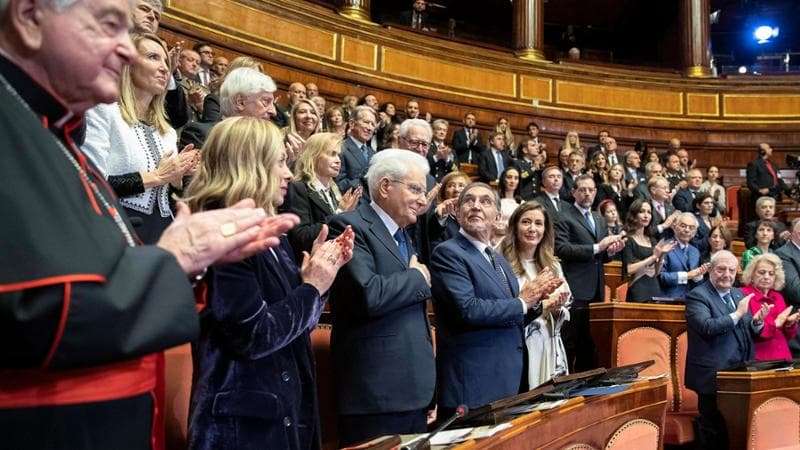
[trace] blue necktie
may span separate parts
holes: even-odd
[[[595,224],[591,215],[590,211],[585,211],[584,216],[586,219],[593,234],[596,234]]]
[[[497,261],[495,257],[494,253],[490,247],[486,247],[485,252],[489,258],[490,262],[498,276],[504,288],[506,294],[511,298],[512,294],[511,287],[505,272]]]
[[[495,155],[497,170],[498,180],[504,169],[502,158],[500,152],[496,152]]]
[[[408,249],[407,245],[407,241],[404,230],[400,228],[394,233],[394,238],[397,243],[401,257],[406,264],[408,264],[410,258]]]
[[[723,297],[731,313],[732,312],[736,310],[736,309],[735,305],[731,296],[730,293],[726,293]]]
[[[366,162],[369,163],[370,159],[370,151],[369,147],[365,144],[362,144],[361,151],[362,149],[362,153]]]

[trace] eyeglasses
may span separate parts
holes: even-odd
[[[698,227],[697,226],[684,223],[680,223],[676,226],[678,226],[678,228],[688,230],[694,230]]]
[[[427,193],[424,188],[418,185],[409,183],[399,180],[394,180],[394,179],[390,182],[401,184],[405,186],[413,195],[418,196],[423,196]]]
[[[413,140],[407,139],[403,139],[410,147],[415,148],[426,148],[430,146],[430,142],[429,141],[421,140]]]

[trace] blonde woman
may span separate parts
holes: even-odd
[[[341,136],[335,133],[317,133],[308,139],[305,150],[295,164],[295,180],[289,186],[286,203],[281,212],[292,212],[300,217],[300,224],[291,230],[288,235],[295,252],[310,251],[314,240],[331,215],[353,210],[362,196],[362,186],[352,189],[342,195],[334,181],[341,168]]]
[[[309,337],[323,310],[324,298],[338,271],[352,257],[353,233],[347,229],[337,240],[325,241],[328,227],[322,227],[311,254],[305,253],[301,264],[294,260],[291,247],[286,239],[281,238],[281,245],[236,263],[213,266],[205,278],[209,280],[206,306],[201,317],[202,335],[193,345],[194,370],[189,423],[189,448],[196,450],[227,448],[255,448],[268,441],[273,448],[290,449],[320,448],[312,437],[319,434],[315,392],[307,386],[314,386],[315,373]],[[267,120],[249,117],[233,117],[224,120],[213,128],[204,147],[201,167],[189,186],[185,198],[194,212],[230,206],[245,198],[251,198],[271,216],[282,203],[291,178],[280,131]],[[247,403],[270,406],[268,410],[241,407]],[[262,420],[270,417],[291,417],[294,421]]]
[[[324,130],[328,132],[336,133],[342,138],[346,137],[347,129],[347,122],[343,108],[340,106],[333,106],[328,108],[324,117]]]
[[[505,149],[510,152],[515,151],[516,149],[514,136],[511,130],[508,119],[504,117],[499,117],[497,125],[496,123],[495,131],[502,134],[504,138],[505,142]],[[515,153],[512,156],[516,157]]]
[[[549,272],[563,279],[563,272],[560,264],[554,253],[554,236],[553,221],[544,207],[536,201],[530,201],[519,206],[509,219],[508,232],[499,245],[500,250],[511,265],[521,286]],[[542,314],[525,328],[525,342],[528,349],[528,384],[531,390],[555,376],[568,373],[567,355],[560,333],[564,322],[570,320],[569,303],[571,292],[568,285],[565,281],[546,299],[542,300],[543,306]]]
[[[577,131],[571,130],[566,135],[562,149],[568,149],[572,152],[577,151],[584,152],[584,150],[580,143],[580,139]]]
[[[128,216],[138,218],[141,222],[136,229],[137,235],[146,244],[156,243],[162,232],[174,219],[169,199],[171,189],[181,189],[183,177],[191,173],[199,162],[199,152],[189,145],[178,154],[176,144],[177,138],[175,130],[167,122],[164,106],[164,101],[169,73],[166,44],[154,34],[139,34],[132,37],[133,43],[139,54],[132,65],[124,66],[120,79],[120,100],[116,103],[99,105],[86,112],[86,136],[82,149],[93,161],[112,186]]]
[[[305,149],[306,142],[312,135],[321,129],[322,119],[317,112],[316,105],[306,98],[297,100],[290,112],[290,116],[289,125],[283,129],[288,157],[291,164],[299,158]]]

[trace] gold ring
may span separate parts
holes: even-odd
[[[236,224],[232,222],[228,222],[223,224],[220,226],[220,231],[223,236],[227,238],[236,234],[237,230]]]

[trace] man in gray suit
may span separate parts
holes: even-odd
[[[351,130],[349,136],[345,138],[342,144],[341,161],[341,166],[339,174],[336,178],[336,184],[342,193],[360,186],[369,166],[369,162],[375,151],[369,146],[377,125],[377,120],[374,109],[363,105],[355,108],[351,120]]]
[[[786,284],[782,293],[788,305],[796,306],[800,306],[800,218],[796,218],[791,222],[790,238],[784,245],[774,252],[781,259],[785,273]],[[789,343],[793,357],[800,357],[800,342],[796,335]]]
[[[330,291],[330,302],[333,314],[332,350],[338,396],[339,430],[340,445],[345,446],[386,434],[405,434],[426,432],[426,409],[432,404],[435,384],[435,365],[430,330],[426,314],[426,301],[431,295],[429,270],[419,262],[405,228],[416,222],[420,212],[427,206],[425,178],[429,170],[427,160],[418,154],[406,150],[386,149],[373,156],[367,176],[372,202],[362,203],[356,210],[332,217],[329,224],[332,235],[339,235],[350,225],[354,231],[356,243],[352,260],[341,269]]]

